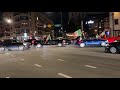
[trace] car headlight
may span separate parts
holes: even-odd
[[[111,46],[108,44],[106,44],[106,46]]]
[[[23,45],[27,45],[27,43],[23,43]]]
[[[116,42],[117,42],[117,40],[113,41]]]

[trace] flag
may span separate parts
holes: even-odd
[[[96,38],[99,38],[99,35],[97,33]]]
[[[105,31],[104,31],[99,35],[101,36],[105,35]]]
[[[51,38],[50,33],[47,37],[46,41],[51,40]]]
[[[78,29],[78,30],[74,32],[74,36],[79,37],[77,36],[82,36],[82,32],[81,29]]]

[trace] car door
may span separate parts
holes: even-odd
[[[92,42],[93,45],[99,45],[100,44],[100,40],[98,39],[93,39]]]
[[[120,42],[118,42],[117,45],[118,50],[120,53]]]
[[[10,44],[7,48],[10,50],[18,50],[19,49],[19,45],[16,43],[10,43]]]
[[[91,46],[92,44],[92,40],[88,40],[84,41],[87,46]]]

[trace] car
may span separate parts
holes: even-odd
[[[91,46],[107,46],[105,45],[109,42],[107,40],[99,39],[90,39],[88,40],[82,40],[81,44],[80,42],[80,47]]]
[[[18,50],[22,51],[26,49],[24,45],[22,45],[24,44],[20,42],[16,42],[12,40],[4,40],[0,45],[0,51],[9,51]]]
[[[108,43],[112,43],[116,41],[116,40],[120,40],[120,37],[108,37],[110,38],[105,38],[103,39],[108,41]]]
[[[105,52],[109,52],[115,54],[116,53],[120,53],[120,41],[115,41],[117,42],[110,43],[105,46]]]

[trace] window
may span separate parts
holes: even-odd
[[[15,18],[15,21],[19,21],[19,18]]]
[[[115,25],[118,25],[118,19],[115,19]]]
[[[14,11],[13,16],[19,15],[19,12],[15,12]]]
[[[20,16],[20,20],[28,20],[28,16]]]
[[[20,30],[18,29],[16,29],[16,34],[20,34]]]
[[[20,25],[19,24],[15,24],[15,28],[20,28]]]
[[[29,29],[21,29],[21,33],[29,33],[30,32]]]
[[[26,29],[26,33],[29,33],[30,32],[29,29]]]
[[[21,23],[21,26],[28,26],[28,23]]]
[[[10,36],[10,32],[9,34],[7,31],[6,36]]]
[[[21,33],[25,33],[27,31],[25,29],[21,29]]]

